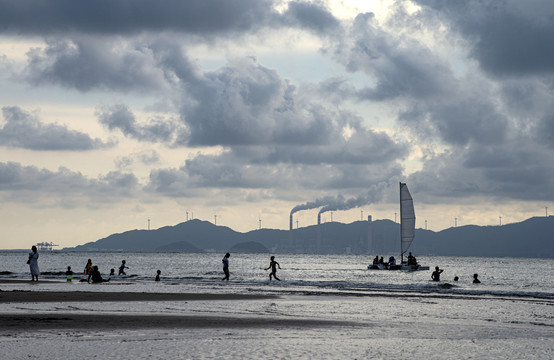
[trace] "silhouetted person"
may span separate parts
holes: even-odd
[[[474,284],[478,284],[481,283],[479,279],[478,278],[478,274],[475,273],[473,276],[474,280],[473,281]]]
[[[161,270],[157,270],[157,274],[155,278],[155,281],[160,281]]]
[[[103,279],[98,269],[98,266],[93,266],[93,268],[89,276],[89,283],[92,279],[92,283],[97,283],[108,282],[111,280],[109,279]]]
[[[30,271],[32,276],[32,280],[30,281],[35,281],[35,279],[38,283],[38,278],[40,274],[39,268],[38,265],[38,260],[39,254],[38,254],[36,246],[32,246],[31,250],[32,250],[29,254],[28,260],[27,263],[30,267]]]
[[[225,277],[221,280],[229,280],[230,273],[229,272],[229,261],[230,253],[226,253],[222,260],[223,266],[223,271],[225,275]]]
[[[84,273],[85,275],[89,275],[92,270],[92,260],[90,259],[89,258],[85,266],[83,274]]]
[[[67,278],[67,282],[72,282],[73,271],[71,270],[71,266],[68,266],[67,269],[66,273],[65,273]]]
[[[273,259],[275,259],[274,255],[270,257],[270,262],[269,267],[264,270],[268,270],[270,267],[272,270],[272,271],[269,275],[270,282],[272,279],[272,277],[279,281],[281,280],[276,276],[277,266],[280,270],[281,269],[279,263]]]
[[[435,270],[432,274],[432,276],[431,276],[433,281],[440,281],[440,275],[444,270],[441,269],[440,270],[438,266],[434,268],[436,269]]]
[[[111,267],[109,276],[112,277],[110,276],[115,276],[115,270],[116,269],[112,268]]]
[[[409,254],[407,258],[407,264],[410,265],[416,265],[416,261],[414,256],[413,256],[411,252],[409,252]]]
[[[125,268],[129,268],[126,265],[126,261],[124,260],[122,260],[122,263],[119,268],[119,273],[117,274],[122,275],[126,275],[125,271],[124,270]]]
[[[459,279],[459,277],[457,276],[456,277],[455,275],[454,280],[456,283]]]
[[[396,265],[396,258],[395,260],[394,256],[390,256],[389,259],[389,266],[393,266]]]

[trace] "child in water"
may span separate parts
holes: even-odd
[[[126,261],[124,260],[122,260],[122,263],[119,268],[119,273],[117,274],[122,275],[126,275],[125,271],[124,270],[125,268],[129,268],[126,265]]]
[[[280,281],[280,279],[276,276],[277,266],[280,270],[281,269],[279,263],[273,259],[275,259],[274,255],[270,257],[270,262],[269,267],[265,269],[267,271],[270,267],[272,270],[273,271],[269,274],[270,282],[272,279],[273,276],[276,280]]]
[[[65,273],[67,277],[67,282],[72,282],[72,278],[73,272],[71,269],[71,266],[68,266],[67,269],[66,273]]]

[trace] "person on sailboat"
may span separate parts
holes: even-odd
[[[407,263],[409,265],[417,265],[417,261],[415,257],[415,255],[414,257],[410,251],[409,253]]]
[[[439,268],[437,265],[435,268],[435,270],[432,274],[432,280],[437,282],[440,281],[440,274],[445,270]]]
[[[392,266],[396,265],[396,258],[395,260],[394,256],[390,256],[389,259],[389,263],[388,261],[389,266]]]

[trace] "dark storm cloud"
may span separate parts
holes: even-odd
[[[81,37],[70,39],[50,39],[46,41],[47,46],[42,49],[33,49],[27,53],[28,64],[23,76],[33,85],[48,85],[53,84],[84,91],[99,89],[122,91],[146,92],[163,90],[166,84],[163,73],[157,66],[151,50],[147,47],[137,43],[126,43],[116,40],[110,40],[87,37]]]
[[[399,36],[383,27],[377,22],[372,14],[359,14],[348,31],[349,36],[345,39],[341,39],[332,46],[334,57],[350,71],[367,73],[373,81],[371,86],[355,91],[344,85],[340,88],[345,96],[353,96],[360,101],[381,102],[396,108],[400,122],[419,136],[434,137],[446,144],[462,146],[470,142],[481,143],[500,143],[505,139],[508,131],[508,120],[499,107],[496,99],[495,88],[476,76],[469,75],[464,78],[455,73],[446,59],[421,42],[406,36]]]
[[[341,166],[326,167],[322,166],[300,166],[292,164],[247,164],[239,162],[230,162],[228,157],[214,156],[200,156],[192,160],[188,160],[185,166],[178,169],[158,169],[151,172],[149,182],[145,189],[168,196],[183,197],[195,195],[195,189],[209,188],[226,189],[249,189],[260,190],[270,188],[279,191],[297,191],[301,189],[309,189],[315,191],[333,192],[337,190],[354,191],[362,191],[372,184],[395,177],[399,177],[401,173],[401,167],[373,166],[356,166],[354,174],[351,170],[355,167]]]
[[[98,139],[93,139],[87,134],[68,129],[67,127],[55,124],[44,124],[33,114],[23,110],[16,106],[11,107],[3,107],[2,112],[5,122],[2,128],[0,128],[0,146],[29,149],[34,150],[61,151],[81,151],[90,150],[112,146],[112,144],[107,144]]]
[[[554,70],[554,9],[550,0],[526,2],[506,0],[502,1],[484,1],[478,0],[455,1],[415,0],[427,10],[431,9],[438,12],[438,16],[459,31],[471,44],[471,53],[485,71],[496,76],[509,75],[519,76],[524,75],[531,75],[552,74]]]
[[[155,118],[150,119],[148,123],[144,124],[139,124],[136,120],[134,115],[126,105],[120,104],[109,106],[105,106],[98,109],[95,113],[100,123],[112,130],[120,130],[125,136],[142,141],[166,143],[168,145],[172,145],[175,134],[179,132],[180,127],[178,122],[171,119]]]
[[[409,181],[414,184],[413,188],[427,197],[427,201],[442,198],[465,198],[469,199],[481,196],[498,199],[509,199],[543,201],[554,201],[554,186],[551,181],[554,174],[551,151],[538,148],[527,142],[515,140],[502,146],[475,146],[467,151],[455,151],[442,154],[426,162],[423,169],[410,176]]]
[[[122,34],[139,33],[145,31],[175,31],[196,34],[211,34],[249,31],[262,24],[270,22],[276,15],[273,9],[273,2],[265,0],[162,0],[158,1],[144,0],[104,0],[92,1],[52,0],[47,2],[39,0],[20,1],[0,0],[0,25],[5,33],[44,35],[55,34],[66,34],[72,32],[106,34]]]
[[[6,199],[13,199],[17,197],[25,197],[29,194],[34,194],[30,199],[38,198],[43,194],[74,195],[82,195],[87,196],[95,201],[111,201],[110,198],[131,196],[138,187],[138,179],[132,174],[117,172],[111,172],[96,179],[90,179],[78,172],[74,172],[62,167],[56,171],[52,171],[32,166],[26,166],[13,162],[0,162],[0,192]]]
[[[336,31],[340,28],[340,23],[329,11],[329,10],[319,4],[293,1],[293,2],[288,3],[288,9],[283,15],[282,20],[292,25],[296,25],[315,31],[313,32],[324,34],[324,33]]]
[[[333,50],[335,60],[342,64],[351,72],[363,71],[375,79],[375,84],[359,92],[360,99],[380,101],[409,97],[423,100],[443,91],[448,85],[443,79],[452,77],[450,69],[427,48],[420,43],[407,37],[399,38],[383,29],[376,21],[373,14],[368,13],[357,16],[348,30],[348,36],[344,38],[337,38]]]

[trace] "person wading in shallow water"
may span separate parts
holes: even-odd
[[[38,283],[38,278],[40,274],[39,268],[38,265],[38,260],[39,254],[38,254],[36,246],[32,246],[31,250],[32,250],[29,254],[28,260],[27,263],[30,267],[30,271],[32,276],[32,280],[30,281],[35,281],[35,279]]]
[[[272,279],[272,277],[279,281],[281,280],[276,276],[277,266],[280,270],[281,269],[279,263],[273,259],[276,257],[272,256],[271,255],[269,267],[264,270],[269,270],[267,269],[272,268],[272,272],[269,275],[270,282]]]
[[[229,280],[230,273],[229,272],[229,261],[230,253],[226,253],[222,260],[223,266],[223,271],[225,275],[223,279],[221,280]]]
[[[99,271],[98,266],[95,265],[90,273],[88,281],[92,280],[92,283],[97,283],[108,282],[111,280],[109,279],[103,279]]]
[[[441,269],[440,270],[438,266],[434,268],[436,269],[435,270],[432,274],[432,276],[431,276],[433,281],[440,281],[440,275],[444,270]]]

